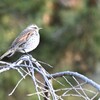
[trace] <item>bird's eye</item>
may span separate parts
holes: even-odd
[[[34,27],[34,29],[37,29],[37,27]]]

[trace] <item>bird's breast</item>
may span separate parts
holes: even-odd
[[[35,49],[39,44],[40,40],[40,37],[38,33],[38,35],[34,35],[34,34],[26,41],[27,42],[23,44],[22,47],[23,48],[20,48],[19,52],[25,53],[26,51],[26,53],[31,51]]]

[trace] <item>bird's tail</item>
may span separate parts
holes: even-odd
[[[13,55],[15,52],[14,50],[10,49],[0,57],[0,61],[1,60],[5,57],[9,57]]]

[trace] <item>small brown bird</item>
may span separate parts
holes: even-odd
[[[11,57],[15,52],[27,53],[35,49],[38,45],[40,41],[40,39],[39,30],[42,28],[40,28],[36,25],[33,24],[29,26],[20,33],[19,36],[15,39],[7,52],[3,54],[0,58],[0,60],[7,56],[7,57]]]

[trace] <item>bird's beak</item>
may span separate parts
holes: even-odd
[[[39,28],[39,30],[42,29],[44,28]]]

